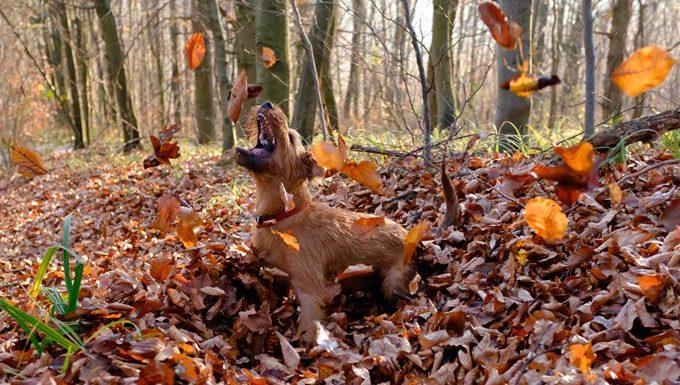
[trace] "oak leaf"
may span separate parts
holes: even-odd
[[[406,266],[410,264],[412,260],[413,255],[419,243],[426,234],[429,229],[429,222],[423,221],[413,226],[408,232],[405,238],[404,245],[403,264]]]
[[[262,56],[263,64],[264,68],[268,68],[267,69],[271,67],[277,62],[277,58],[275,53],[274,50],[268,47],[262,47]]]
[[[200,66],[203,61],[206,51],[204,35],[200,32],[195,32],[189,37],[185,43],[184,48],[184,52],[185,56],[189,69],[194,70]]]
[[[537,197],[530,200],[525,207],[524,213],[524,217],[531,229],[544,239],[550,242],[559,240],[563,238],[567,229],[568,221],[566,216],[557,202],[550,199]]]
[[[234,82],[231,89],[228,100],[227,112],[230,118],[234,123],[238,121],[243,105],[248,96],[247,70],[241,70]]]
[[[39,175],[43,175],[48,173],[43,164],[42,158],[39,154],[25,146],[13,144],[10,149],[12,164],[17,167],[19,173],[29,179]]]
[[[510,50],[514,49],[522,34],[522,29],[520,25],[513,21],[508,21],[508,20],[505,14],[498,5],[492,2],[484,2],[477,7],[482,21],[487,25],[495,41],[504,48]]]
[[[669,55],[668,51],[660,47],[652,46],[647,46],[639,49],[617,67],[611,74],[611,80],[625,93],[629,96],[633,97],[643,93],[659,85],[665,80],[676,61]]]

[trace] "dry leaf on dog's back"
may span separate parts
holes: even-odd
[[[231,120],[235,123],[238,121],[241,111],[243,105],[248,96],[248,84],[247,73],[245,70],[241,70],[233,84],[228,100],[227,112]]]
[[[195,32],[188,38],[185,44],[184,48],[184,52],[185,56],[189,69],[194,70],[200,66],[205,56],[206,50],[204,38],[203,34],[200,32]]]
[[[637,278],[638,284],[644,295],[652,304],[657,304],[659,300],[660,295],[663,291],[665,282],[664,281],[663,276],[656,274],[654,275],[639,275]]]
[[[180,201],[177,197],[167,193],[165,193],[157,199],[157,219],[153,226],[164,232],[171,231],[171,225],[177,216],[180,209]]]
[[[366,160],[357,164],[353,162],[349,162],[343,166],[341,172],[347,175],[348,177],[365,185],[375,192],[380,194],[382,191],[382,181],[377,171],[377,165],[371,161]]]
[[[275,53],[274,50],[268,47],[262,47],[262,56],[263,64],[264,68],[268,68],[267,69],[271,67],[277,62],[277,58]]]
[[[669,231],[674,230],[680,223],[680,198],[675,198],[677,199],[672,200],[669,206],[667,207],[659,218],[659,222]]]
[[[581,344],[577,343],[569,345],[569,352],[570,356],[569,359],[571,364],[579,368],[581,372],[585,374],[589,373],[591,369],[591,365],[595,358],[595,355],[592,350],[592,345],[590,342],[586,344]]]
[[[366,217],[356,220],[352,225],[351,230],[353,234],[360,238],[365,238],[363,239],[372,238],[375,234],[376,228],[385,224],[385,217]]]
[[[345,162],[339,150],[329,142],[323,141],[310,146],[309,151],[321,167],[328,169],[341,170],[343,167]]]
[[[629,96],[633,97],[643,93],[659,85],[665,80],[676,61],[669,55],[668,51],[662,48],[653,46],[647,46],[639,49],[617,67],[611,74],[611,80],[625,93]]]
[[[568,220],[558,203],[550,199],[537,197],[530,200],[525,207],[524,217],[531,229],[544,239],[548,241],[555,241],[563,238],[567,228]]]
[[[179,223],[176,230],[176,233],[178,237],[182,242],[185,248],[190,248],[195,247],[198,243],[198,238],[194,231],[195,227],[199,226],[202,222],[199,215],[193,211],[193,209],[189,207],[181,206],[178,215],[179,219]]]
[[[410,264],[414,253],[419,243],[426,234],[429,229],[429,222],[424,221],[417,224],[412,227],[408,232],[405,239],[404,243],[404,247],[403,264],[408,265]]]
[[[272,229],[271,230],[272,233],[278,235],[280,238],[286,245],[289,249],[295,251],[295,252],[299,251],[300,247],[298,242],[291,229],[287,230],[286,232],[282,232]]]
[[[42,175],[49,172],[44,167],[42,159],[39,154],[24,146],[18,145],[11,145],[11,156],[12,164],[17,167],[20,174],[27,178],[31,178],[38,175]]]

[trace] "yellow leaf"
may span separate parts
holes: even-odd
[[[620,186],[616,182],[612,182],[607,185],[609,192],[611,201],[613,205],[617,205],[621,202],[622,198],[622,194],[623,194]]]
[[[293,234],[291,229],[287,230],[286,232],[282,232],[272,229],[271,230],[272,233],[278,235],[283,242],[285,243],[288,248],[296,252],[298,252],[300,248],[299,244],[297,240]]]
[[[666,78],[676,61],[669,54],[665,49],[654,46],[647,46],[637,50],[614,70],[611,75],[611,79],[623,92],[632,97],[636,96],[649,90],[661,84]]]
[[[366,160],[359,163],[349,162],[342,167],[341,171],[348,176],[348,177],[365,185],[375,192],[378,193],[382,193],[382,181],[377,171],[377,165],[371,161]]]
[[[351,230],[353,234],[360,238],[372,238],[375,234],[376,228],[385,224],[385,217],[365,217],[357,220],[352,224]]]
[[[509,90],[519,96],[526,97],[530,96],[533,92],[537,90],[537,86],[538,78],[531,76],[527,76],[526,73],[522,73],[518,78],[510,81],[509,86]]]
[[[200,32],[195,32],[188,38],[185,44],[184,49],[185,58],[186,58],[189,69],[194,70],[200,66],[204,58],[206,51],[205,43],[203,34]]]
[[[198,238],[194,231],[195,227],[199,226],[202,222],[199,215],[194,212],[192,208],[184,206],[180,208],[178,215],[179,221],[176,231],[177,236],[182,242],[185,248],[190,248],[195,247],[198,243]]]
[[[408,232],[405,239],[404,244],[404,250],[403,261],[404,265],[409,265],[411,262],[414,253],[419,243],[426,234],[429,229],[429,222],[424,221],[417,224],[412,227]]]
[[[275,53],[273,49],[266,47],[262,46],[262,53],[263,65],[266,69],[271,67],[277,62],[277,58]]]
[[[344,160],[336,147],[329,142],[323,141],[310,146],[309,151],[320,166],[329,169],[341,170],[344,165]]]
[[[594,166],[593,155],[593,147],[591,143],[583,141],[574,146],[565,148],[563,147],[555,147],[554,152],[562,158],[568,167],[580,174],[589,174]]]
[[[538,197],[530,200],[525,207],[524,217],[529,226],[541,237],[548,241],[555,241],[563,238],[567,229],[568,221],[566,217],[558,203],[550,199]]]
[[[12,164],[18,168],[18,172],[25,177],[30,179],[31,178],[38,175],[43,175],[49,172],[44,167],[41,156],[40,155],[27,147],[19,145],[11,145],[11,156]]]
[[[587,374],[590,372],[591,365],[595,358],[596,357],[592,350],[592,345],[590,342],[586,344],[582,344],[576,343],[569,346],[570,359],[570,363],[574,366],[578,367],[582,373]]]
[[[515,256],[516,259],[520,266],[524,266],[528,263],[528,259],[526,250],[522,249],[520,249]]]

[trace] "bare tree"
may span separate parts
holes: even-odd
[[[263,91],[260,97],[261,100],[268,100],[279,105],[286,115],[290,115],[289,109],[290,87],[289,29],[288,22],[288,4],[286,0],[260,0],[259,7],[256,12],[256,42],[258,57],[261,57],[261,51],[263,47],[272,48],[277,58],[276,63],[269,68],[265,68],[261,59],[256,61],[257,82],[263,84]]]
[[[595,98],[595,57],[593,37],[593,27],[592,4],[591,0],[583,0],[584,35],[583,35],[586,61],[585,76],[585,86],[586,90],[585,107],[584,137],[589,139],[594,133],[594,120]]]
[[[622,108],[622,93],[619,88],[610,81],[609,76],[619,64],[623,61],[626,49],[626,43],[629,23],[632,13],[632,0],[616,0],[612,12],[612,18],[611,27],[609,34],[610,41],[607,55],[606,74],[604,81],[604,111],[607,116],[615,116],[619,114]]]
[[[429,77],[428,81],[430,89],[429,96],[430,115],[437,119],[430,123],[436,128],[443,129],[451,125],[455,120],[455,104],[452,86],[451,45],[451,38],[458,0],[433,0],[433,9],[432,37],[428,67]]]

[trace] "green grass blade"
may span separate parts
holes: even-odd
[[[53,256],[59,247],[55,246],[52,246],[47,249],[44,255],[42,260],[38,271],[36,275],[34,284],[31,290],[30,294],[33,299],[37,298],[37,296],[40,292],[41,287],[43,279],[48,269],[51,262]]]
[[[67,290],[67,292],[71,293],[71,281],[70,268],[69,251],[71,222],[71,215],[69,214],[64,221],[62,239],[63,260],[64,280]]]
[[[0,308],[6,311],[11,317],[15,319],[25,331],[28,326],[28,329],[36,329],[40,331],[55,342],[66,349],[75,351],[80,347],[65,337],[61,333],[35,317],[23,311],[4,299],[0,299]]]
[[[79,294],[84,268],[84,264],[78,256],[76,259],[76,264],[74,270],[74,276],[71,287],[68,291],[68,312],[75,311],[78,303]]]
[[[65,314],[67,311],[67,305],[58,289],[49,287],[43,287],[42,289],[48,299],[53,305],[50,314],[54,314],[55,312],[59,314]]]
[[[27,335],[31,343],[39,354],[42,354],[43,350],[42,346],[36,335],[34,333],[34,328],[29,324],[23,321],[20,316],[18,318],[15,310],[19,310],[4,299],[0,299],[0,309],[4,310],[13,318],[14,318],[19,325],[24,331]]]

